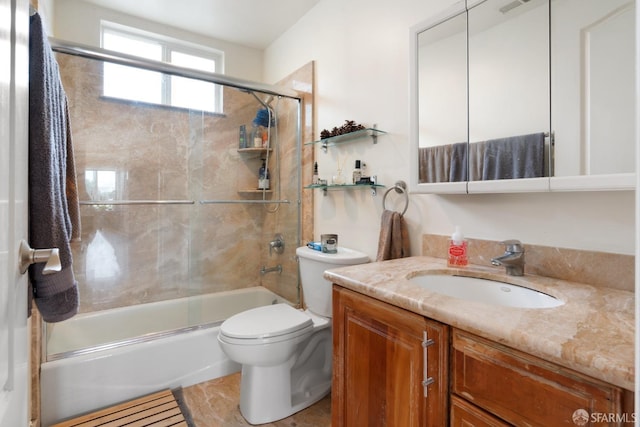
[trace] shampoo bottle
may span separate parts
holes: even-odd
[[[262,138],[263,131],[262,126],[259,126],[254,123],[252,128],[251,135],[251,142],[252,143],[248,144],[248,148],[262,148],[263,140],[263,136]]]
[[[449,242],[447,262],[449,267],[463,267],[467,266],[468,262],[467,246],[468,246],[467,242],[464,238],[459,226],[456,226],[454,231]]]

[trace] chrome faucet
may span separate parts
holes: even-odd
[[[518,276],[524,276],[525,253],[524,248],[519,240],[507,240],[500,243],[505,245],[505,253],[502,255],[491,259],[492,265],[499,266],[505,266],[507,275]]]

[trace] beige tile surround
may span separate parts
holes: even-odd
[[[634,292],[635,280],[635,256],[627,255],[553,247],[529,244],[522,242],[525,248],[525,274],[529,274],[587,284],[599,287],[604,287]],[[491,258],[504,253],[504,246],[498,241],[494,241],[475,239],[469,239],[469,262],[478,265],[491,266]],[[438,258],[446,258],[449,236],[426,234],[422,236],[422,255]],[[504,267],[494,267],[499,270],[504,270]]]

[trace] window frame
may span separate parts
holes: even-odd
[[[179,66],[171,62],[172,53],[176,52],[214,61],[215,70],[198,70],[220,74],[224,74],[224,52],[220,50],[206,46],[151,32],[105,20],[100,21],[100,46],[104,49],[104,37],[106,32],[119,36],[159,45],[161,49],[161,57],[160,61]],[[200,108],[173,105],[171,101],[171,87],[173,78],[181,76],[168,75],[169,78],[162,78],[160,103],[133,100],[109,96],[111,98],[135,102],[139,102],[171,108],[200,110]],[[212,83],[215,89],[215,102],[212,110],[202,110],[206,113],[217,114],[223,114],[223,96],[222,85]]]

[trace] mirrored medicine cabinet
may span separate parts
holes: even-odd
[[[635,0],[468,0],[456,3],[452,7],[411,29],[410,100],[411,191],[427,193],[487,193],[633,189],[635,182],[635,38]]]

